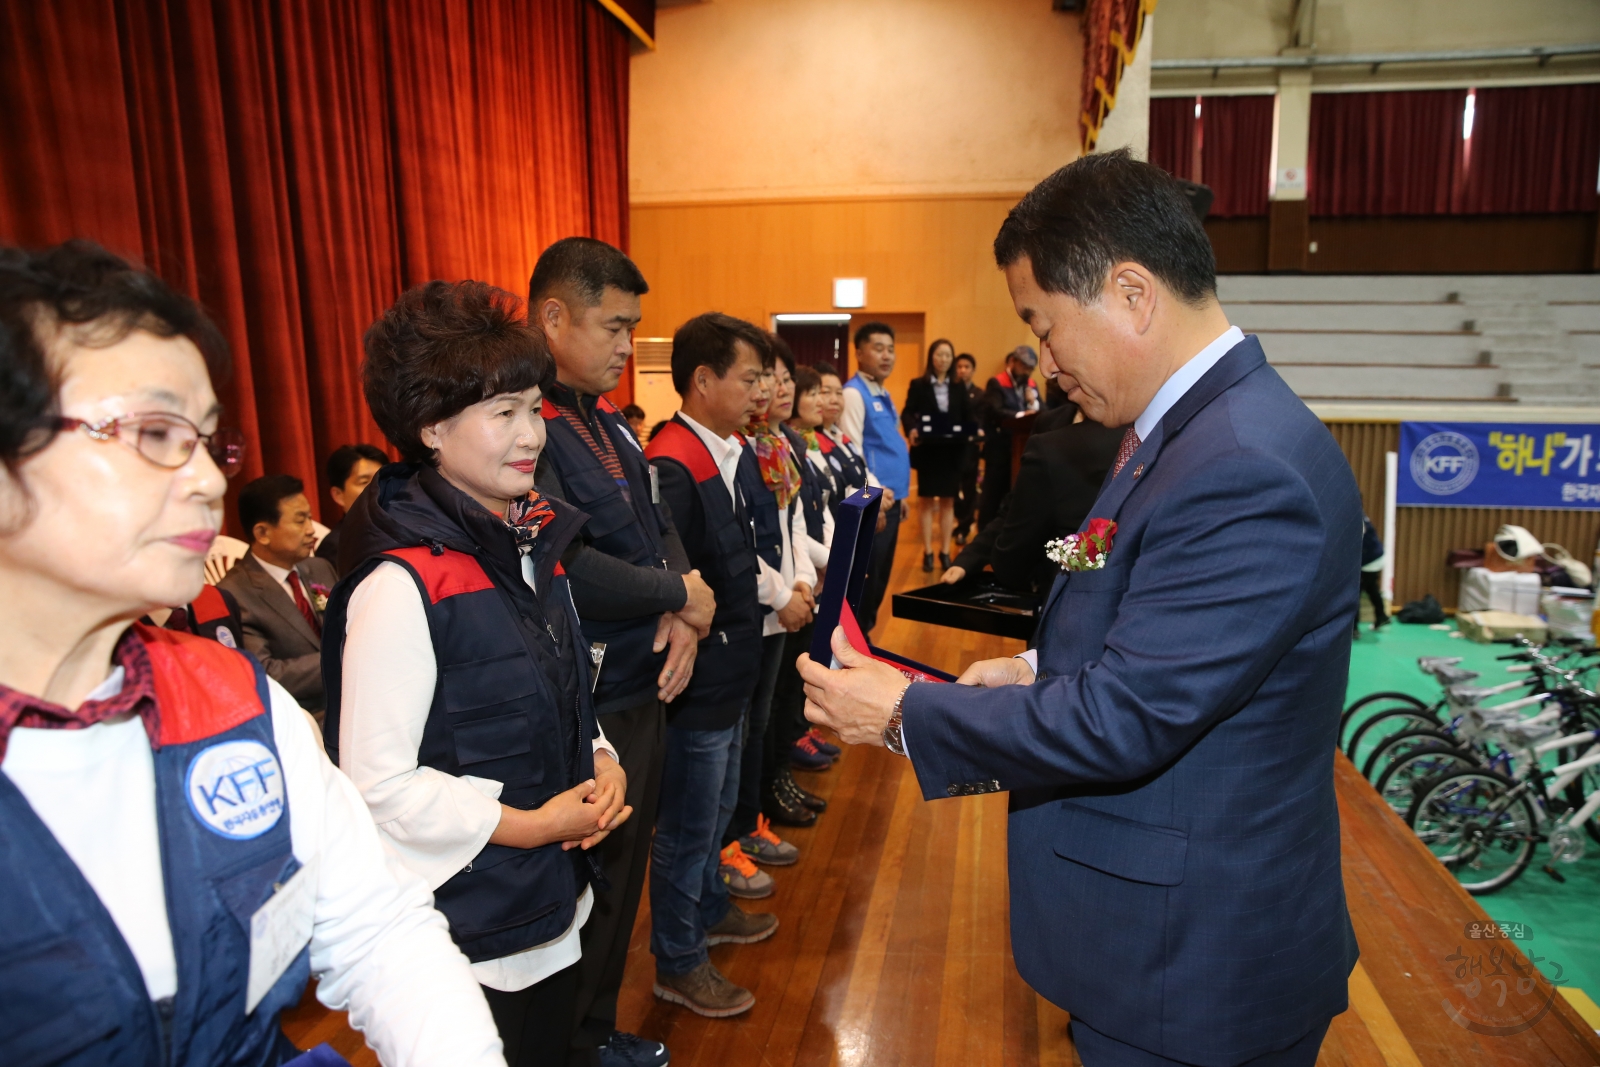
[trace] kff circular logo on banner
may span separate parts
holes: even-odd
[[[1430,494],[1441,496],[1452,495],[1467,487],[1473,480],[1479,468],[1479,454],[1471,440],[1465,436],[1451,431],[1441,431],[1424,438],[1413,450],[1410,461],[1410,471],[1415,484]]]

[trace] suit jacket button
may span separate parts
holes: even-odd
[[[947,795],[951,797],[959,796],[961,787],[956,784],[951,784],[947,786]]]
[[[997,792],[1001,791],[1000,783],[996,780],[991,780],[989,783],[989,790],[992,792]]]

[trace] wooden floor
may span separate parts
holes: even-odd
[[[1005,794],[923,803],[907,762],[875,748],[849,750],[832,771],[801,777],[807,787],[829,799],[830,809],[813,828],[784,832],[803,852],[799,865],[775,870],[776,896],[745,906],[777,913],[782,923],[774,938],[754,946],[718,946],[711,958],[731,979],[755,991],[756,1008],[735,1020],[707,1020],[653,999],[647,899],[636,924],[619,1012],[622,1027],[668,1043],[675,1067],[894,1067],[1026,1067],[1076,1064],[1064,1014],[1023,984],[1011,960],[1007,923]],[[1321,1067],[1453,1067],[1460,1064],[1600,1064],[1600,1041],[1558,994],[1542,980],[1524,992],[1491,975],[1490,945],[1464,940],[1465,924],[1485,916],[1340,757],[1338,775],[1347,894],[1363,954],[1350,983],[1351,1010],[1335,1020],[1318,1061]],[[885,618],[874,635],[877,644],[953,671],[971,659],[1019,651],[1021,643]],[[299,1009],[285,1016],[285,1030],[301,1048],[327,1040],[360,1067],[378,1062],[339,1014],[328,1013],[309,996]],[[910,522],[897,559],[894,589],[926,584]],[[1470,1001],[1453,973],[1477,955],[1483,967],[1478,996]],[[1476,1032],[1465,1024],[1518,1031],[1501,1036]]]

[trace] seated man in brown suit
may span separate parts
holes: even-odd
[[[309,504],[301,479],[283,474],[261,477],[242,488],[238,500],[239,519],[251,545],[250,550],[217,585],[235,597],[241,610],[244,648],[262,662],[265,671],[320,720],[325,701],[321,670],[321,614],[338,576],[332,564],[312,555],[316,543]]]

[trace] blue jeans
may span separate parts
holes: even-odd
[[[708,960],[706,932],[726,915],[731,903],[720,873],[720,846],[737,802],[744,729],[743,721],[723,730],[690,730],[667,727],[661,791],[651,858],[650,891],[652,925],[651,948],[661,975],[687,974]]]

